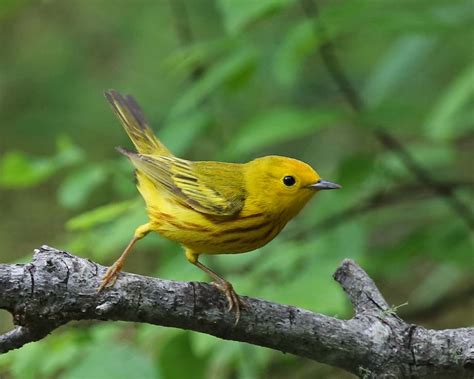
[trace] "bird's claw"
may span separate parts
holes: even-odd
[[[100,292],[105,288],[114,286],[115,283],[122,268],[115,264],[113,264],[113,265],[109,267],[104,275],[101,280],[101,283],[98,289],[98,292]]]
[[[248,308],[247,304],[235,291],[230,283],[226,281],[224,281],[221,283],[212,282],[211,284],[222,292],[223,292],[226,297],[228,303],[227,312],[235,311],[236,318],[234,326],[239,322],[241,311],[241,309],[245,309]]]

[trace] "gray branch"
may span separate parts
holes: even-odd
[[[34,253],[32,264],[0,264],[0,308],[12,313],[16,328],[0,337],[0,354],[45,337],[56,328],[73,320],[122,320],[188,329],[209,334],[225,339],[245,342],[278,350],[339,367],[366,378],[441,377],[452,375],[457,378],[474,376],[474,328],[463,328],[447,330],[429,330],[422,327],[405,323],[389,307],[373,282],[355,262],[346,259],[333,275],[348,295],[356,312],[353,318],[344,320],[313,313],[303,309],[252,298],[244,298],[249,307],[244,310],[237,326],[233,314],[226,313],[225,299],[219,291],[206,283],[169,281],[126,273],[122,273],[114,287],[98,294],[97,287],[106,267],[90,261],[44,245]]]

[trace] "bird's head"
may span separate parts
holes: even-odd
[[[312,197],[316,193],[322,190],[337,189],[341,188],[340,185],[322,179],[319,175],[312,167],[305,163],[295,159],[277,156],[266,156],[268,157],[257,158],[248,164],[246,179],[247,185],[253,197],[269,210],[273,210],[278,213],[285,213],[288,218],[294,217]]]

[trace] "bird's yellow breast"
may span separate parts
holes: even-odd
[[[215,254],[220,253],[241,253],[251,251],[264,245],[274,238],[286,224],[287,220],[278,217],[261,208],[255,202],[247,201],[240,213],[232,216],[211,216],[197,211],[172,196],[158,189],[145,175],[138,173],[139,190],[146,202],[152,230],[171,240],[178,242],[197,253]]]

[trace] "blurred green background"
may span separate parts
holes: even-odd
[[[187,159],[241,161],[268,154],[288,155],[308,162],[325,178],[343,184],[342,191],[322,193],[269,245],[250,254],[203,258],[233,283],[238,293],[302,307],[325,314],[350,318],[352,309],[331,275],[344,257],[353,258],[371,274],[391,305],[407,304],[396,311],[407,320],[427,327],[452,328],[473,324],[474,290],[472,236],[462,218],[428,187],[419,183],[394,154],[376,142],[371,125],[380,125],[395,136],[437,180],[447,183],[471,213],[473,204],[474,90],[474,7],[471,0],[396,0],[319,1],[320,19],[336,47],[336,54],[368,107],[362,114],[354,114],[333,82],[316,51],[325,40],[296,0],[65,1],[1,0],[0,5],[0,262],[28,262],[35,248],[45,243],[109,265],[118,257],[137,226],[146,220],[143,204],[134,187],[131,165],[113,149],[115,145],[132,146],[101,93],[110,87],[136,96],[159,136],[177,154]],[[219,340],[206,335],[153,326],[112,322],[66,325],[47,338],[0,357],[0,378],[164,378],[348,378],[352,376],[334,368],[259,347]],[[176,280],[209,281],[206,276],[186,261],[178,245],[152,234],[140,242],[126,265],[126,271]],[[9,314],[0,312],[0,332],[12,328]]]

